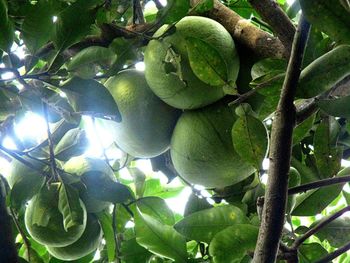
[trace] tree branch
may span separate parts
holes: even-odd
[[[349,211],[350,211],[350,206],[348,206],[344,208],[333,214],[328,217],[327,217],[322,220],[316,225],[307,231],[306,233],[295,240],[291,248],[292,249],[296,249],[307,239],[311,236],[318,232],[321,229],[345,213]]]
[[[342,247],[329,254],[323,258],[315,262],[316,263],[326,263],[333,262],[331,261],[347,251],[350,250],[350,242],[349,242]]]
[[[286,14],[278,4],[273,0],[249,0],[249,2],[262,18],[265,21],[270,25],[272,29],[276,34],[283,44],[288,52],[290,52],[292,47],[293,39],[295,32],[295,28],[293,24]]]
[[[345,176],[329,178],[301,185],[288,189],[288,195],[291,195],[308,191],[314,189],[322,187],[330,186],[331,185],[343,183],[350,182],[350,174],[349,176]]]
[[[298,28],[294,38],[291,56],[288,65],[286,76],[283,84],[279,101],[272,126],[271,139],[271,146],[269,154],[270,164],[268,175],[268,181],[266,186],[265,199],[260,230],[253,260],[254,263],[270,263],[275,262],[284,223],[286,201],[287,197],[288,183],[288,175],[290,164],[292,144],[292,135],[296,117],[296,111],[293,103],[301,70],[302,60],[310,29],[310,24],[301,16]]]
[[[246,19],[243,18],[236,13],[232,10],[219,2],[218,0],[214,0],[214,8],[206,13],[206,16],[215,20],[224,26],[232,36],[235,40],[241,43],[249,48],[254,51],[257,55],[261,57],[284,58],[288,58],[290,54],[279,39],[260,29],[255,26]],[[192,0],[192,5],[197,4],[200,0]]]

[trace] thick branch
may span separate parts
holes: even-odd
[[[286,14],[278,4],[273,0],[249,0],[249,2],[259,14],[262,18],[262,19],[268,23],[281,41],[284,45],[288,52],[290,52],[292,47],[293,39],[295,32],[295,28],[291,21]]]
[[[245,19],[240,16],[229,8],[222,4],[218,0],[214,0],[214,8],[207,13],[206,15],[210,18],[214,19],[225,27],[235,40],[241,43],[246,46],[252,50],[258,55],[262,57],[285,58],[289,58],[289,53],[279,39],[274,37],[268,33],[258,28]],[[198,4],[197,3],[202,0],[192,0],[192,5]]]
[[[274,118],[272,126],[270,154],[269,152],[270,165],[265,195],[265,199],[260,230],[253,260],[254,263],[270,263],[275,262],[284,223],[286,201],[287,197],[288,175],[290,164],[292,144],[292,135],[295,124],[296,113],[293,102],[301,70],[302,60],[310,28],[309,24],[302,16],[293,43],[291,57],[289,61],[286,76],[283,85],[280,98]]]
[[[0,256],[1,262],[12,262],[14,263],[19,262],[13,236],[11,225],[11,219],[8,213],[5,202],[5,195],[4,188],[0,178],[0,230],[1,228],[0,235]]]
[[[350,175],[348,176],[336,177],[324,179],[317,181],[301,185],[288,189],[288,195],[291,195],[304,192],[322,187],[330,186],[331,185],[343,183],[350,182]]]
[[[312,228],[308,230],[305,234],[296,239],[293,244],[291,249],[296,249],[307,239],[311,236],[318,232],[321,229],[345,213],[349,211],[350,211],[350,206],[348,206],[342,209],[330,216],[324,219]]]

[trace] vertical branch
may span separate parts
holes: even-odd
[[[11,224],[11,220],[9,215],[7,209],[5,201],[6,194],[4,190],[3,183],[0,178],[0,230],[1,228],[0,235],[0,261],[3,262],[11,262],[15,263],[19,262],[19,261],[12,231]]]
[[[296,117],[296,110],[293,102],[301,70],[302,59],[310,29],[310,24],[301,16],[298,28],[294,38],[291,56],[288,66],[279,101],[274,117],[271,135],[271,145],[269,154],[270,164],[265,195],[265,201],[263,209],[262,220],[253,260],[254,263],[270,263],[275,262],[283,228],[285,217],[285,210],[287,195],[288,179],[288,175],[290,164],[292,144],[292,135]]]
[[[145,20],[143,14],[142,7],[140,1],[141,0],[133,0],[133,22],[135,25],[137,21],[140,25],[141,24],[145,23]]]

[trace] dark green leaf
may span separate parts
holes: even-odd
[[[238,208],[234,206],[228,205],[220,206],[207,209],[196,212],[189,215],[177,223],[174,227],[176,230],[188,238],[198,241],[203,241],[209,243],[215,235],[222,230],[226,228],[235,224],[244,224],[249,222],[248,219],[243,212]]]
[[[79,198],[78,191],[71,186],[63,184],[61,184],[59,190],[59,195],[58,208],[61,213],[63,217],[63,222],[64,228],[67,232],[71,227],[84,224],[84,211],[82,206],[82,202]]]
[[[296,203],[293,210],[291,214],[294,216],[313,216],[321,212],[340,194],[343,187],[343,183],[342,184],[324,187],[315,190],[311,190],[305,193],[301,194],[297,196]]]
[[[240,263],[242,259],[243,259],[247,252],[253,252],[255,247],[259,229],[258,227],[247,224],[236,224],[229,227],[216,234],[210,243],[209,250],[210,255],[213,257],[213,262],[216,263]],[[227,252],[231,251],[231,253]]]
[[[339,117],[350,118],[350,107],[349,109],[350,101],[350,95],[346,96],[333,99],[323,99],[319,100],[316,102],[317,104],[323,111],[332,116]]]
[[[109,66],[115,61],[117,57],[115,53],[111,49],[103,47],[96,46],[92,46],[82,50],[73,57],[67,64],[67,70],[71,72],[75,75],[83,78],[87,78],[95,76],[100,69],[100,68],[105,66]]]
[[[196,194],[192,193],[190,195],[185,208],[184,215],[186,217],[191,214],[202,210],[207,209],[212,207],[213,206],[209,204],[203,196],[203,198],[199,198]]]
[[[139,210],[135,215],[135,223],[136,241],[141,245],[146,248],[150,251],[154,253],[173,260],[180,263],[186,263],[187,259],[186,242],[185,237],[182,236],[177,232],[171,226],[163,224],[149,215],[141,213]]]
[[[129,263],[135,263],[148,262],[148,260],[151,256],[152,255],[148,250],[141,246],[136,242],[136,238],[132,238],[132,239],[124,241],[121,244],[121,254],[122,254],[121,258],[124,262]]]
[[[14,36],[14,30],[13,25],[9,18],[8,13],[7,1],[3,0],[0,0],[0,33],[0,47],[3,51],[8,52],[10,49],[12,45]]]
[[[75,111],[92,113],[99,114],[103,116],[108,116],[113,117],[117,121],[121,121],[121,116],[118,109],[117,105],[109,91],[103,85],[96,81],[91,79],[87,80],[75,77],[68,81],[63,84],[60,89],[65,92],[71,104]]]
[[[293,145],[299,144],[301,140],[309,134],[309,132],[313,126],[316,115],[317,114],[313,114],[301,123],[296,126],[293,131]]]
[[[175,224],[175,220],[174,215],[170,208],[169,208],[164,200],[158,197],[153,196],[155,197],[149,196],[151,197],[146,197],[138,199],[136,203],[139,210],[144,214],[146,214],[159,221],[163,224],[171,226]]]
[[[214,7],[214,0],[202,0],[197,2],[199,3],[194,6],[192,11],[196,13],[202,13],[206,12],[210,10]]]
[[[266,155],[268,146],[268,136],[267,131],[264,125],[260,120],[256,118],[246,111],[244,106],[241,105],[236,108],[236,115],[239,108],[242,112],[232,127],[232,138],[234,149],[243,160],[253,165],[255,168],[260,169],[262,165],[262,162]],[[250,107],[249,104],[244,104]]]
[[[113,262],[117,255],[116,254],[116,246],[113,227],[112,221],[113,223],[112,216],[107,212],[101,212],[97,214],[98,219],[101,225],[104,237],[105,242],[106,241],[108,260],[108,262]]]
[[[207,84],[214,86],[224,85],[228,81],[227,66],[224,59],[223,59],[218,51],[214,47],[202,40],[195,37],[186,37],[186,43],[187,51],[191,68],[197,77],[202,81]]]
[[[57,15],[57,19],[56,26],[54,34],[53,41],[57,50],[61,51],[75,43],[79,41],[83,37],[89,33],[91,24],[94,22],[95,16],[95,12],[92,8],[100,1],[98,0],[79,0],[70,5],[59,14]]]
[[[299,83],[297,91],[297,97],[304,98],[310,98],[328,90],[350,73],[350,45],[341,45],[323,55],[315,60],[304,69],[302,71],[300,76]]]
[[[164,18],[164,23],[169,24],[170,24],[179,20],[184,17],[187,13],[190,7],[190,1],[188,0],[168,0],[167,3],[166,7],[162,9],[159,13],[159,18],[160,16],[163,20]]]
[[[346,218],[337,218],[337,219],[328,224],[320,230],[315,234],[321,241],[326,240],[330,243],[331,246],[336,247],[340,247],[344,245],[345,243],[349,242],[350,228],[350,223],[348,219]],[[311,225],[313,226],[320,222],[318,221],[314,223]]]
[[[88,141],[84,130],[81,130],[80,128],[76,128],[68,131],[62,138],[59,142],[54,149],[55,157],[59,159],[60,160],[66,161],[72,157],[74,156],[78,156],[84,153],[85,149],[86,151]]]
[[[286,61],[281,59],[276,59],[268,58],[259,61],[253,65],[251,69],[251,73],[252,79],[255,79],[261,77],[270,73],[279,71],[281,72],[285,71],[287,67],[287,63]]]
[[[340,43],[350,43],[350,14],[349,10],[344,8],[340,1],[336,0],[331,1],[327,0],[316,0],[312,1],[308,0],[299,0],[302,10],[309,22],[316,27],[330,36],[336,41]]]
[[[23,22],[22,27],[22,34],[24,42],[26,46],[33,54],[41,47],[48,42],[51,37],[54,30],[53,16],[55,15],[55,7],[53,1],[39,1],[35,6],[31,6],[30,10],[26,16]]]
[[[324,118],[317,128],[315,132],[314,139],[314,153],[316,160],[317,167],[321,178],[326,178],[334,176],[339,170],[341,165],[341,161],[343,150],[342,148],[336,145],[339,129],[339,124],[333,117],[328,117]]]
[[[306,244],[303,244],[299,247],[298,252],[299,263],[311,263],[315,262],[328,254],[327,250],[318,243],[310,243]]]

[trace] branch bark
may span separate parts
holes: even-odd
[[[263,20],[269,24],[277,36],[281,41],[285,47],[288,52],[290,53],[292,47],[293,39],[295,32],[295,28],[293,24],[286,14],[278,4],[273,0],[249,0],[249,2],[262,18]]]
[[[336,258],[342,254],[350,250],[350,242],[349,242],[340,248],[329,254],[323,258],[315,262],[316,263],[327,263],[332,262],[332,260]]]
[[[206,13],[206,16],[217,21],[225,27],[235,40],[246,46],[254,52],[261,57],[284,58],[288,58],[290,54],[279,39],[260,29],[255,26],[245,19],[240,16],[232,10],[219,2],[218,0],[214,0],[214,8]],[[202,0],[192,0],[192,4],[193,6]]]
[[[291,195],[304,192],[322,187],[331,186],[329,185],[339,184],[343,183],[350,182],[350,175],[348,176],[336,177],[324,179],[317,181],[301,185],[288,189],[288,195]]]
[[[350,206],[348,206],[344,208],[335,213],[328,217],[324,219],[312,228],[307,231],[306,233],[295,240],[291,248],[292,249],[296,249],[307,239],[311,236],[318,232],[321,229],[345,213],[349,211],[350,211]]]
[[[254,263],[270,263],[275,262],[284,223],[286,201],[287,197],[288,175],[290,164],[292,144],[292,135],[295,124],[296,116],[296,110],[293,102],[295,95],[302,64],[302,60],[310,29],[310,24],[301,16],[298,28],[294,38],[291,56],[288,66],[279,101],[272,126],[271,139],[271,146],[269,155],[270,165],[265,195],[265,199],[260,230],[253,260]]]

